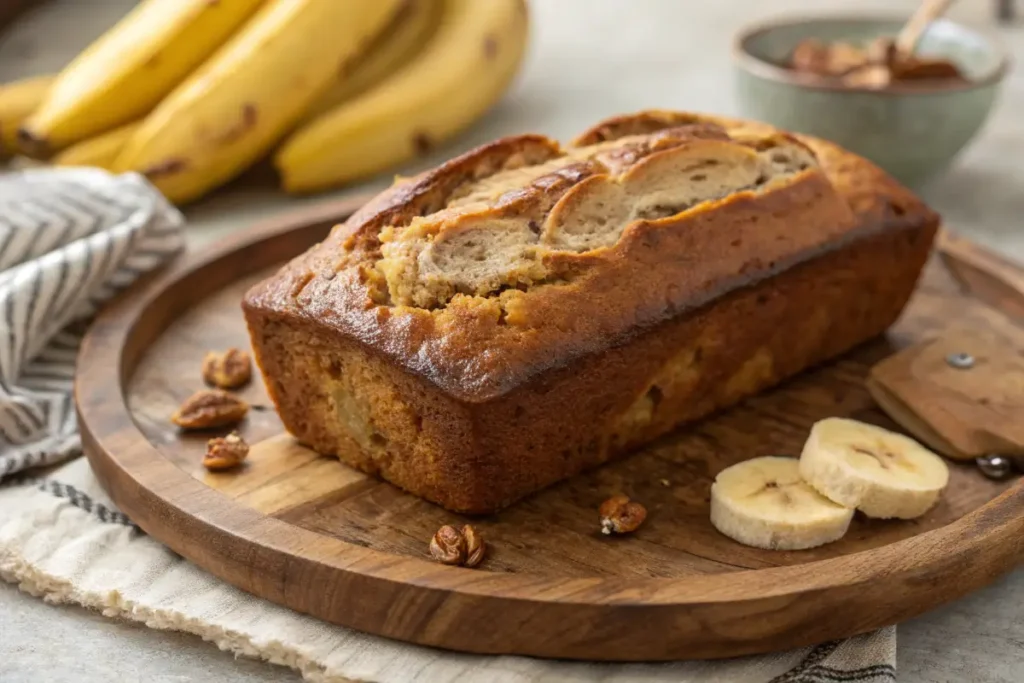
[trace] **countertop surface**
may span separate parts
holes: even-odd
[[[469,132],[418,165],[424,166],[499,135],[533,130],[565,139],[602,116],[648,108],[673,108],[735,114],[730,58],[731,38],[742,25],[761,18],[805,11],[849,11],[853,3],[840,0],[719,0],[707,3],[655,0],[533,0],[534,30],[530,54],[519,80],[504,102]],[[226,683],[299,680],[298,673],[259,662],[237,659],[192,636],[156,631],[110,620],[79,608],[50,606],[0,582],[0,682],[216,681]],[[898,626],[898,674],[900,682],[1008,682],[1024,680],[1024,570],[1019,570],[985,590]],[[1024,69],[1015,68],[984,131],[946,174],[921,191],[951,228],[1024,262]],[[52,0],[0,37],[0,82],[57,69],[135,3],[131,0]],[[189,240],[193,248],[268,217],[316,202],[385,185],[389,179],[384,178],[326,196],[291,199],[259,183],[233,187],[189,209]],[[996,27],[993,1],[958,2],[951,15],[999,38],[1018,65],[1024,62],[1024,18],[1008,26]],[[912,0],[858,0],[855,11],[907,16],[917,3]]]

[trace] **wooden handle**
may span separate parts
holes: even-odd
[[[903,27],[896,38],[895,45],[898,52],[905,55],[913,54],[918,42],[930,23],[944,14],[954,0],[925,0],[919,7]]]
[[[1024,271],[1020,266],[973,242],[944,230],[938,235],[937,248],[944,263],[956,281],[967,293],[1009,316],[1024,321]]]
[[[905,348],[873,366],[867,384],[868,391],[886,413],[920,440],[942,454],[955,459],[971,459],[987,454],[1024,455],[1024,423],[1019,418],[1024,406],[1024,333],[1003,320],[998,328],[963,323],[944,331],[941,337]],[[949,364],[950,356],[959,354],[971,357],[971,365],[963,368]]]
[[[996,15],[998,23],[1009,23],[1015,18],[1016,14],[1015,0],[997,0],[996,5]]]

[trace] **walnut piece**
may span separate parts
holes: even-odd
[[[231,389],[241,387],[250,381],[252,373],[252,365],[249,353],[237,348],[230,348],[222,353],[211,351],[207,353],[203,360],[202,369],[202,377],[208,384],[224,389]]]
[[[616,533],[620,534],[634,532],[645,520],[647,512],[643,505],[630,499],[622,494],[613,496],[602,503],[599,509],[601,528],[602,533],[607,534]]]
[[[207,444],[207,450],[203,460],[203,464],[209,471],[220,471],[230,469],[241,464],[248,454],[250,445],[235,431],[225,437],[219,437],[210,439]]]
[[[483,539],[472,526],[468,525],[463,526],[461,531],[450,525],[445,525],[438,530],[431,540],[429,548],[431,556],[437,561],[444,564],[471,567],[477,566],[482,560],[486,552],[486,545]]]
[[[171,417],[171,421],[180,427],[187,430],[196,430],[227,426],[238,422],[244,418],[249,409],[249,405],[239,398],[219,389],[210,389],[197,392],[184,401]]]

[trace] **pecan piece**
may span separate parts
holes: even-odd
[[[486,545],[483,539],[471,525],[464,525],[461,530],[449,525],[445,525],[438,530],[431,540],[429,548],[432,558],[444,564],[471,567],[477,566],[483,559],[486,552]]]
[[[207,444],[207,450],[204,456],[203,464],[209,471],[220,471],[229,469],[241,464],[248,454],[250,445],[235,431],[225,437],[219,437],[210,439]]]
[[[437,561],[443,564],[454,565],[461,565],[466,560],[466,538],[456,529],[448,524],[440,528],[431,539],[429,548],[431,556]]]
[[[233,389],[244,385],[250,381],[252,373],[252,366],[250,356],[246,351],[236,348],[230,348],[222,353],[211,351],[207,353],[203,360],[202,367],[202,377],[208,384],[224,389]]]
[[[647,514],[646,508],[638,502],[632,501],[626,496],[621,494],[613,496],[602,503],[599,509],[601,528],[602,534],[620,533],[628,533],[637,529],[645,519]]]
[[[475,567],[483,560],[486,550],[486,545],[483,539],[471,525],[465,525],[462,530],[462,534],[466,542],[466,558],[462,565],[466,567]]]
[[[184,401],[171,417],[171,421],[183,429],[192,430],[203,429],[226,426],[236,423],[243,419],[249,409],[249,405],[239,398],[219,389],[210,389],[197,392]]]

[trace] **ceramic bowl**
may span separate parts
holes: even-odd
[[[970,81],[965,84],[933,82],[902,83],[882,90],[843,86],[812,75],[794,72],[784,66],[793,48],[806,38],[864,44],[879,36],[895,36],[904,20],[857,17],[824,17],[789,20],[755,26],[741,32],[735,44],[737,98],[744,117],[830,140],[873,161],[906,184],[916,188],[944,169],[978,132],[990,112],[1002,80],[1009,68],[1008,56],[992,40],[971,29],[946,19],[932,23],[916,50],[921,55],[945,57],[957,65]]]

